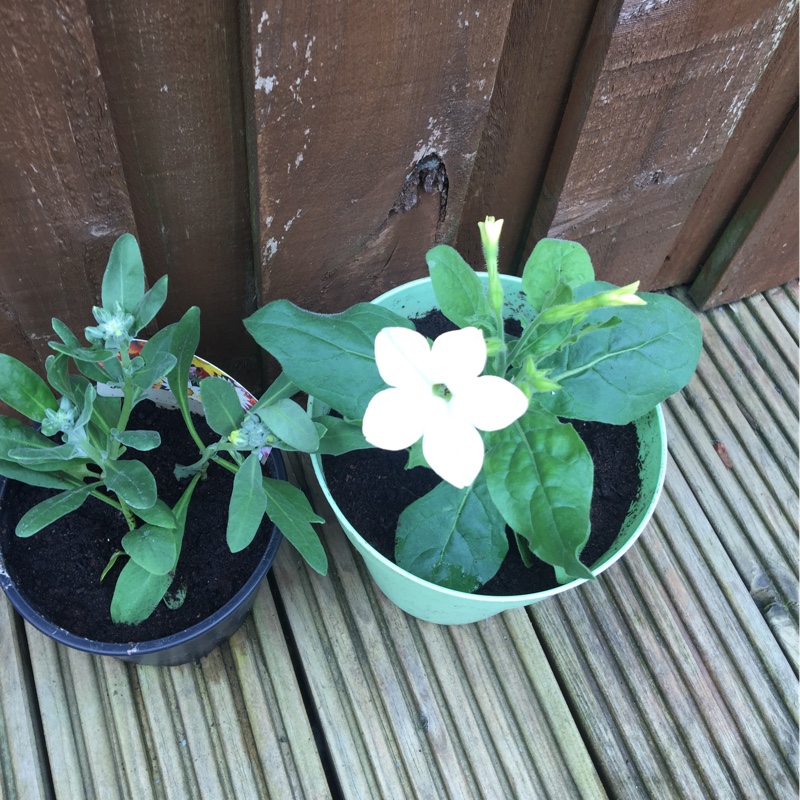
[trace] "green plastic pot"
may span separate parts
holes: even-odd
[[[581,585],[585,580],[577,579],[545,591],[522,595],[498,596],[469,594],[445,588],[426,581],[402,569],[374,549],[349,522],[336,503],[327,486],[320,456],[311,455],[313,467],[324,494],[348,538],[364,559],[369,572],[383,593],[396,605],[413,616],[426,621],[441,624],[463,624],[475,622],[516,607],[527,606]],[[661,493],[666,469],[666,434],[663,415],[659,406],[634,422],[640,442],[640,465],[641,491],[639,497],[632,505],[614,544],[590,569],[597,576],[618,560],[635,542],[651,517]],[[423,316],[437,306],[430,278],[425,278],[408,283],[389,291],[371,301],[409,318]],[[518,314],[524,303],[520,277],[502,276],[507,317]],[[311,398],[309,408],[313,416],[325,413],[330,409],[315,398]],[[485,284],[488,276],[479,272],[479,276]]]

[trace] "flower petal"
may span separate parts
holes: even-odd
[[[475,378],[483,371],[487,358],[485,341],[482,332],[473,326],[447,332],[442,334],[434,341],[431,352],[434,373],[437,383],[444,383],[452,393],[456,393],[463,381]]]
[[[431,357],[430,346],[426,338],[414,330],[397,327],[387,327],[378,332],[375,341],[375,359],[381,378],[389,385],[395,387],[430,387]]]
[[[485,450],[480,434],[470,425],[451,413],[437,415],[435,422],[427,427],[423,439],[423,454],[430,467],[442,478],[457,488],[464,488],[473,482],[482,468]]]
[[[366,409],[362,423],[362,432],[367,441],[374,446],[388,450],[401,450],[414,444],[423,434],[430,415],[430,400],[435,399],[431,393],[427,396],[411,390],[391,388],[379,392],[371,399]]]
[[[522,391],[507,380],[494,376],[482,376],[461,387],[459,392],[451,398],[451,413],[483,431],[496,431],[505,428],[524,414],[528,407],[528,399]]]

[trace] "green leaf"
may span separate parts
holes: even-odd
[[[93,347],[88,348],[63,345],[57,342],[52,341],[48,343],[51,348],[59,353],[64,354],[74,359],[80,365],[81,362],[95,363],[105,361],[116,355],[112,351]]]
[[[129,431],[120,432],[114,428],[111,432],[112,438],[124,445],[139,451],[148,451],[157,448],[161,443],[161,438],[159,432],[145,430]]]
[[[158,280],[151,289],[146,292],[133,314],[135,320],[133,329],[134,333],[137,333],[143,328],[149,324],[155,317],[158,312],[163,306],[166,300],[168,279],[166,275]]]
[[[454,248],[446,245],[438,245],[427,252],[426,257],[432,284],[438,305],[444,315],[460,328],[471,326],[481,327],[489,333],[493,332],[493,316],[482,283],[475,272]]]
[[[281,399],[291,397],[299,391],[282,371],[267,390],[250,410],[254,412]]]
[[[573,288],[594,280],[594,272],[589,254],[584,247],[576,242],[546,238],[539,241],[534,248],[525,265],[522,277],[522,285],[529,303],[536,310],[540,312],[545,305],[548,295],[561,284],[565,284]]]
[[[316,452],[319,447],[320,441],[316,427],[311,419],[302,408],[292,400],[284,398],[259,410],[258,415],[267,427],[283,442],[297,450],[308,453]]]
[[[179,322],[173,327],[170,345],[170,350],[176,359],[175,365],[168,375],[168,380],[176,401],[187,425],[193,429],[189,407],[188,395],[189,371],[198,346],[200,334],[200,310],[196,307],[190,307],[185,313]]]
[[[483,470],[492,499],[508,525],[527,540],[531,551],[543,561],[562,568],[575,578],[591,578],[591,572],[577,559],[589,536],[589,515],[593,483],[593,463],[582,441],[571,425],[562,423],[550,413],[531,406],[524,416],[505,429],[486,434],[487,451]]]
[[[145,522],[157,527],[170,529],[171,530],[177,527],[178,522],[173,512],[162,499],[157,499],[156,503],[148,509],[137,509],[136,514],[139,517]]]
[[[9,451],[20,448],[30,449],[35,448],[42,451],[52,450],[55,446],[52,441],[33,428],[14,418],[0,416],[0,458],[9,459]]]
[[[305,560],[311,568],[323,575],[327,575],[328,565],[327,556],[318,535],[310,523],[323,523],[323,519],[315,514],[303,492],[287,482],[265,477],[262,484],[268,498],[267,512],[270,518]]]
[[[0,400],[12,408],[30,419],[38,422],[44,419],[46,410],[58,410],[58,404],[52,392],[43,379],[24,364],[11,356],[4,354],[0,354]]]
[[[119,237],[113,245],[102,281],[101,295],[103,308],[113,312],[117,302],[126,313],[135,314],[144,295],[145,279],[144,267],[138,243],[132,234],[126,233]]]
[[[25,447],[9,449],[6,456],[23,465],[32,467],[36,465],[53,462],[57,469],[64,469],[62,465],[78,457],[80,452],[74,444],[68,443],[44,449],[37,447]]]
[[[613,327],[596,330],[538,365],[551,371],[549,377],[562,385],[562,389],[540,400],[543,406],[558,416],[617,424],[627,424],[653,409],[656,405],[685,386],[695,371],[702,346],[702,336],[699,322],[693,313],[674,298],[666,295],[645,293],[640,295],[648,305],[599,309],[587,316],[587,324],[601,324],[616,315],[621,322]],[[603,291],[609,284],[592,284]]]
[[[508,541],[505,531],[505,522],[493,504],[483,477],[479,476],[472,485],[464,489],[458,489],[443,480],[430,492],[407,507],[402,513],[398,522],[395,554],[398,566],[425,580],[457,591],[472,592],[494,576],[501,565],[508,550]]]
[[[76,366],[81,373],[89,379],[97,383],[104,383],[109,381],[109,376],[98,363],[91,361],[77,361]]]
[[[93,413],[93,418],[98,426],[107,432],[116,427],[120,419],[122,398],[118,397],[113,397],[99,396],[95,399]]]
[[[116,384],[123,385],[125,378],[122,366],[120,361],[115,354],[111,356],[111,357],[103,360],[101,365],[106,374],[105,381],[109,381]]]
[[[251,453],[246,459],[235,475],[232,493],[230,499],[226,539],[231,553],[239,552],[249,545],[257,533],[267,507],[267,496],[262,485],[262,473],[258,453]]]
[[[409,448],[409,455],[408,460],[404,468],[407,470],[417,467],[422,467],[431,468],[425,458],[423,451],[423,441],[421,438]]]
[[[148,390],[158,381],[165,377],[172,370],[176,363],[175,355],[168,353],[156,353],[149,356],[145,361],[145,366],[141,369],[134,373],[131,379],[133,384],[138,390],[136,394],[139,396]]]
[[[111,605],[111,617],[116,624],[138,624],[149,617],[163,598],[172,581],[170,574],[156,575],[144,569],[130,559],[118,576]]]
[[[85,501],[92,487],[87,486],[68,490],[52,497],[38,504],[25,513],[18,523],[16,529],[16,534],[23,538],[31,536],[67,514],[79,508]]]
[[[31,468],[25,467],[14,462],[0,459],[0,476],[22,482],[32,486],[57,489],[71,489],[76,487],[77,479],[73,479],[61,472],[40,472]]]
[[[72,398],[72,387],[70,381],[68,369],[69,361],[69,357],[60,353],[53,355],[49,355],[45,361],[45,365],[47,380],[51,387],[63,395]]]
[[[349,419],[361,419],[371,397],[385,387],[374,360],[374,339],[381,329],[392,326],[413,328],[410,321],[382,307],[366,303],[357,304],[341,314],[325,315],[305,311],[284,300],[276,300],[257,311],[243,323],[257,343],[278,359],[288,379],[301,390],[339,411]]]
[[[148,509],[153,506],[157,498],[157,489],[155,479],[149,469],[141,462],[134,460],[124,460],[116,461],[110,460],[104,463],[104,478],[106,486],[133,509]]]
[[[228,381],[219,377],[207,377],[200,382],[200,393],[206,421],[213,431],[226,438],[232,431],[240,428],[245,416],[245,412],[242,408],[240,399],[233,385]]]
[[[64,322],[56,318],[51,318],[51,324],[55,333],[60,337],[65,345],[78,349],[82,349],[82,344],[78,338]]]
[[[133,561],[148,572],[157,575],[164,575],[174,570],[177,560],[175,536],[172,530],[146,524],[123,536],[121,543],[123,548]]]
[[[326,430],[320,439],[318,453],[322,454],[339,455],[355,450],[372,448],[363,435],[360,424],[352,423],[340,418],[328,415],[314,417],[314,422],[323,425]]]

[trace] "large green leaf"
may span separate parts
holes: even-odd
[[[233,385],[227,380],[217,377],[207,377],[200,382],[201,401],[203,406],[206,421],[213,431],[222,436],[227,436],[233,431],[240,427],[245,417],[245,413],[241,406],[241,402]]]
[[[132,234],[126,233],[119,237],[113,245],[102,281],[101,295],[103,308],[113,312],[117,302],[123,310],[130,314],[135,314],[144,295],[145,283],[144,267],[138,243]]]
[[[49,355],[45,361],[45,365],[47,380],[50,386],[63,395],[72,398],[72,388],[69,376],[68,368],[69,364],[69,357],[61,353]]]
[[[12,408],[30,419],[38,422],[44,419],[46,410],[57,410],[58,404],[53,393],[44,380],[23,363],[13,357],[6,354],[0,354],[0,400]]]
[[[303,492],[287,482],[264,477],[263,486],[268,498],[267,512],[270,518],[305,560],[314,570],[323,575],[327,574],[328,564],[326,553],[318,535],[310,524],[325,522],[322,518],[315,514]]]
[[[120,624],[137,624],[148,618],[166,593],[172,581],[170,574],[157,575],[147,571],[130,559],[119,574],[113,595],[110,612],[113,622]]]
[[[460,328],[471,326],[481,327],[489,333],[493,333],[493,316],[482,283],[475,272],[454,248],[446,245],[438,245],[427,252],[426,257],[432,284],[439,308],[445,316]]]
[[[19,521],[16,528],[16,534],[23,538],[31,536],[67,514],[79,508],[85,501],[92,487],[86,486],[68,490],[45,500],[27,511]]]
[[[573,288],[594,280],[594,272],[589,254],[583,246],[576,242],[546,238],[539,241],[534,248],[525,265],[522,277],[523,289],[531,306],[538,311],[542,310],[551,292],[562,283]]]
[[[71,462],[79,456],[79,451],[75,444],[68,443],[48,448],[28,447],[10,448],[6,456],[25,466],[33,468],[43,464],[52,465],[54,469],[65,469],[68,462]]]
[[[369,400],[385,386],[378,372],[374,357],[374,343],[377,333],[386,326],[413,327],[408,320],[382,307],[366,303],[357,304],[341,314],[325,315],[305,311],[285,300],[279,300],[266,305],[245,320],[245,326],[257,343],[278,359],[287,377],[301,390],[334,408],[350,419],[361,419]]]
[[[410,505],[402,512],[398,523],[395,555],[399,566],[409,572],[432,583],[459,591],[472,592],[494,576],[501,565],[508,550],[508,541],[505,531],[505,522],[493,504],[483,477],[479,476],[472,485],[464,489],[458,489],[443,480],[430,492]]]
[[[296,450],[308,453],[316,452],[320,444],[320,440],[316,427],[311,419],[297,403],[289,399],[284,398],[262,408],[258,412],[259,416],[264,423],[280,440]]]
[[[666,295],[645,293],[640,295],[648,305],[610,308],[594,311],[587,318],[587,323],[598,324],[617,316],[621,321],[615,326],[596,330],[541,363],[540,367],[551,369],[550,377],[564,387],[551,395],[542,395],[541,404],[557,416],[627,425],[685,386],[695,371],[702,346],[702,337],[699,322],[692,312],[678,301]],[[597,283],[598,290],[604,290],[610,285]]]
[[[532,406],[518,421],[502,430],[486,434],[487,451],[483,469],[492,500],[510,527],[527,540],[531,551],[545,562],[560,567],[574,578],[589,578],[592,573],[577,559],[589,536],[589,515],[593,483],[593,462],[582,441],[571,425],[562,423],[550,413]]]
[[[226,540],[231,552],[239,552],[248,546],[256,535],[267,507],[267,496],[262,485],[262,473],[258,453],[250,453],[235,475],[232,493],[230,498]]]
[[[157,489],[155,479],[149,469],[141,462],[134,460],[110,460],[104,463],[105,473],[105,485],[133,509],[148,509],[153,506],[157,498]]]
[[[148,572],[157,575],[164,575],[174,570],[177,559],[176,543],[173,530],[156,526],[145,524],[125,535],[121,542],[123,548],[133,561]]]
[[[364,438],[360,424],[351,423],[340,418],[328,415],[314,418],[314,422],[323,425],[326,431],[320,440],[318,452],[322,454],[339,455],[358,449],[368,449],[372,446]]]

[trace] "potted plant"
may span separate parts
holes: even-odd
[[[664,426],[659,403],[685,385],[696,368],[701,346],[700,326],[692,313],[669,295],[637,294],[638,282],[621,288],[595,281],[589,254],[579,244],[546,238],[536,245],[519,279],[498,275],[497,258],[502,221],[488,217],[480,226],[487,272],[479,276],[450,246],[436,246],[427,255],[430,277],[393,290],[369,304],[358,304],[338,315],[311,314],[281,299],[266,305],[244,322],[255,339],[281,362],[283,379],[311,396],[309,410],[321,433],[320,445],[312,460],[316,474],[343,527],[385,594],[401,608],[422,619],[447,624],[473,622],[508,608],[532,603],[591,579],[620,556],[645,526],[661,489],[666,458]],[[407,467],[430,467],[442,480],[408,505],[398,518],[394,552],[382,553],[351,524],[328,485],[322,459],[372,446],[407,454]],[[594,486],[592,458],[576,429],[577,423],[635,427],[642,486],[606,552],[585,564]],[[547,568],[551,583],[545,590],[494,596],[479,592],[511,555],[529,569]],[[455,327],[431,342],[413,330],[411,319],[437,308]]]
[[[0,353],[0,400],[41,428],[37,430],[12,417],[0,417],[0,507],[0,584],[18,611],[41,631],[70,646],[143,664],[177,664],[199,658],[239,628],[285,534],[319,572],[327,571],[326,555],[310,523],[320,522],[299,490],[288,483],[278,447],[292,445],[315,450],[317,432],[302,408],[273,390],[257,400],[232,378],[194,355],[199,339],[199,308],[190,308],[179,321],[160,330],[147,341],[133,339],[154,318],[167,298],[166,276],[145,292],[144,268],[136,239],[127,233],[115,242],[102,280],[102,305],[93,310],[97,324],[86,328],[87,347],[61,320],[52,320],[59,341],[49,342],[54,352],[46,361],[47,382],[13,357]],[[30,537],[40,538],[39,559],[67,542],[63,568],[90,558],[55,527],[82,513],[86,516],[77,527],[84,528],[110,508],[112,516],[96,538],[107,537],[105,565],[90,572],[91,583],[114,585],[109,609],[114,641],[96,640],[90,633],[70,631],[38,610],[43,598],[17,582],[19,568],[10,556]],[[261,528],[261,550],[231,598],[186,629],[142,639],[142,626],[158,608],[168,630],[173,625],[164,603],[174,610],[187,603],[186,588],[176,579],[186,558],[193,501],[227,473],[234,474],[224,488],[229,494],[227,518],[205,538],[224,539],[231,554],[247,551]],[[146,399],[174,409],[164,431],[131,428]],[[162,433],[178,446],[188,442],[189,464],[163,463]],[[8,501],[9,495],[21,493],[20,483],[50,492],[30,509]],[[56,565],[45,576],[34,562],[31,583],[58,584],[62,569]],[[208,594],[214,565],[202,566],[204,587],[194,595]],[[83,593],[81,586],[69,586],[67,606]],[[208,429],[203,439],[199,432],[201,416]],[[170,501],[163,500],[164,483],[169,483]],[[167,474],[159,486],[153,472]],[[194,514],[200,524],[211,513]]]

